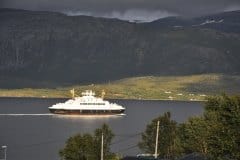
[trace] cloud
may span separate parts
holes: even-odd
[[[64,11],[65,14],[69,16],[72,16],[85,15],[98,17],[111,18],[115,18],[132,22],[149,22],[162,18],[172,16],[178,16],[178,15],[174,13],[170,13],[166,11],[155,10],[148,11],[150,10],[136,9],[130,9],[123,12],[115,11],[113,11],[109,13],[95,13],[95,14],[91,12],[73,11]]]
[[[224,11],[227,11],[225,12],[229,11],[233,11],[240,10],[240,5],[237,5],[233,6],[229,6],[224,9]]]
[[[0,0],[1,6],[5,8],[15,8],[31,10],[40,10],[55,11],[64,12],[70,15],[79,14],[92,15],[90,16],[117,18],[131,21],[136,20],[140,20],[149,21],[168,16],[177,15],[188,17],[191,17],[204,15],[221,12],[223,11],[236,10],[240,9],[240,0]]]

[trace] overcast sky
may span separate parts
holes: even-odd
[[[175,16],[175,15],[187,17],[199,16],[214,13],[225,11],[240,10],[240,0],[0,0],[0,7],[5,8],[15,8],[31,10],[37,10],[58,11],[66,13],[69,15],[88,15],[100,17],[118,18],[132,21],[133,20],[151,21],[157,19],[169,16]]]

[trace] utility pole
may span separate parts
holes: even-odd
[[[159,123],[161,122],[157,121],[157,127],[156,138],[155,151],[154,158],[156,159],[158,155],[158,152],[157,154],[158,150],[158,142],[159,128]]]
[[[101,160],[103,160],[103,133],[102,131],[101,144]]]
[[[7,158],[7,146],[2,146],[2,149],[4,149],[4,160],[8,159]]]

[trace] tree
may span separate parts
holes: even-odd
[[[95,160],[96,158],[95,154],[94,156],[94,151],[92,147],[94,145],[93,141],[93,137],[89,134],[83,134],[85,135],[78,134],[76,135],[71,137],[67,140],[66,145],[64,149],[60,150],[59,154],[61,155],[59,156],[66,160]]]
[[[207,142],[209,134],[208,132],[209,130],[208,125],[204,118],[202,117],[192,117],[194,118],[190,118],[187,122],[180,125],[178,129],[178,135],[180,139],[181,143],[180,143],[185,153],[191,153],[195,152],[200,153],[203,155],[207,155],[208,151],[208,147]]]
[[[204,119],[208,122],[210,134],[208,142],[209,150],[209,158],[214,159],[240,159],[240,97],[236,96],[230,97],[224,94],[222,96],[214,97],[210,97],[206,103],[205,108]]]
[[[203,154],[211,160],[215,160],[240,159],[240,101],[240,97],[230,97],[224,94],[223,96],[210,97],[205,104],[205,111],[203,116],[199,117],[191,118],[185,123],[181,125],[178,130],[178,136],[180,137],[181,143],[185,153],[189,153],[196,152]]]
[[[101,128],[95,130],[95,133],[93,137],[91,134],[78,134],[69,138],[66,142],[64,149],[60,150],[59,153],[60,157],[65,160],[100,160],[101,156],[101,142],[102,132],[104,137],[103,146],[104,156],[104,160],[112,160],[116,158],[116,155],[110,152],[110,145],[114,135],[108,125],[104,124],[103,124]]]
[[[142,135],[142,140],[139,144],[140,149],[147,153],[151,153],[153,154],[155,150],[155,139],[156,135],[157,121],[161,122],[160,123],[159,130],[159,134],[158,149],[159,157],[169,158],[173,158],[178,156],[180,151],[177,135],[177,125],[176,121],[172,120],[171,119],[171,115],[169,111],[162,116],[156,117],[158,118],[153,119],[151,123],[147,125],[145,132]]]

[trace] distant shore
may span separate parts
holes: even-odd
[[[204,74],[200,75],[180,76],[155,76],[135,77],[122,79],[106,83],[100,84],[79,85],[79,84],[69,86],[53,88],[32,88],[10,89],[0,89],[0,97],[6,97],[47,98],[71,98],[70,90],[74,88],[76,92],[76,96],[81,96],[81,92],[88,90],[92,90],[96,92],[96,97],[100,97],[103,90],[106,92],[105,97],[107,99],[117,99],[140,100],[156,100],[179,101],[205,101],[207,97],[224,93],[233,94],[240,94],[240,86],[234,84],[240,84],[240,76],[233,76],[217,74]]]
[[[168,99],[138,99],[122,98],[103,98],[106,100],[125,100],[140,101],[172,101],[187,102],[206,102],[206,100],[186,100],[176,99],[172,100]],[[7,96],[0,96],[0,99],[8,98],[11,99],[11,98],[13,99],[17,98],[15,99],[19,98],[20,100],[22,97],[22,99],[26,98],[33,99],[64,99],[68,100],[66,99],[71,99],[71,97],[25,97],[27,96],[23,97],[25,96],[20,97],[12,96],[11,97]]]
[[[126,93],[126,94],[122,93],[120,97],[119,95],[121,94],[107,94],[104,98],[104,99],[113,100],[126,100],[153,101],[201,101],[205,101],[206,97],[210,96],[208,95],[196,94],[190,94],[186,93],[185,95],[181,93],[181,95],[176,96],[178,95],[175,93],[156,93],[156,95],[152,96],[150,95],[154,94],[150,90],[149,95],[147,93],[143,93],[148,96],[138,96],[140,95]],[[69,93],[68,89],[60,89],[62,90],[56,89],[0,89],[0,98],[31,98],[52,99],[71,99],[71,95]],[[97,92],[96,97],[102,97],[99,95],[101,95],[99,90],[96,90],[92,89]],[[77,97],[82,95],[81,94],[77,94],[76,98]]]

